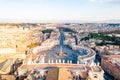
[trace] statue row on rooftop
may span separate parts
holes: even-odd
[[[63,59],[52,59],[50,60],[49,58],[48,63],[49,64],[65,64],[63,63],[67,64],[65,63],[69,64],[73,64],[72,60],[68,60],[66,61]],[[80,61],[77,61],[77,64],[80,64]]]

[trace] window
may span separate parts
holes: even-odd
[[[97,78],[97,74],[94,74],[94,78]]]

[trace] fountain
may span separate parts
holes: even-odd
[[[62,51],[62,46],[60,46],[60,52],[57,53],[58,56],[64,57],[68,56],[66,55],[68,54]]]

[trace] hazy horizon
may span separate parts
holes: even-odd
[[[65,0],[51,0],[53,1],[47,0],[12,0],[0,0],[0,11],[1,9],[0,18],[0,22],[41,22],[55,22],[53,21],[60,22],[66,21],[79,22],[94,22],[98,21],[113,20],[119,20],[120,23],[120,9],[119,11],[120,5],[120,1],[118,0]]]

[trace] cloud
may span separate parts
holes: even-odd
[[[120,3],[120,0],[88,0],[91,2],[105,2],[116,3]]]
[[[114,0],[112,0],[89,0],[92,2],[110,2]]]

